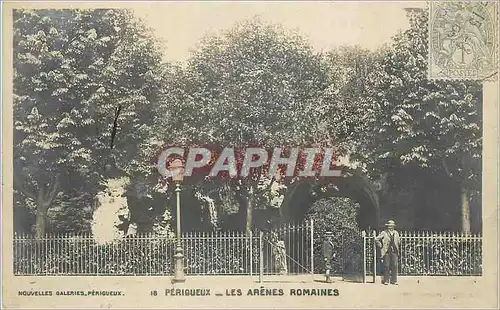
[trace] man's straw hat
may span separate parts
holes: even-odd
[[[394,221],[393,220],[389,220],[385,225],[385,226],[390,227],[394,227],[396,226]]]

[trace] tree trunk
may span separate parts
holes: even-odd
[[[239,185],[239,189],[237,191],[237,200],[239,205],[238,212],[238,228],[244,227],[246,234],[249,234],[252,228],[253,203],[254,199],[253,195],[254,193],[254,184],[250,182]]]
[[[59,186],[59,177],[57,176],[52,179],[51,183],[46,186],[40,186],[36,199],[37,208],[36,212],[35,235],[35,239],[40,239],[44,237],[46,229],[47,216],[47,212],[55,198],[58,192]]]
[[[281,219],[284,223],[285,222],[289,221],[290,216],[289,207],[289,203],[293,197],[293,196],[298,188],[304,184],[304,183],[300,182],[296,182],[288,185],[284,195],[284,198],[279,210],[280,212]]]
[[[462,231],[465,233],[470,233],[470,216],[469,199],[468,190],[462,187],[461,190],[461,221]]]
[[[48,208],[42,203],[37,203],[36,219],[35,230],[35,239],[40,239],[44,237],[46,229],[46,224],[47,210]]]
[[[27,189],[24,185],[24,180],[18,175],[14,173],[14,182],[17,188],[28,197],[35,201],[37,207],[36,211],[35,232],[35,238],[38,239],[42,238],[45,234],[46,228],[46,222],[47,212],[53,201],[57,195],[59,188],[60,183],[59,179],[59,175],[53,175],[50,181],[50,183],[45,185],[44,182],[38,182],[39,188],[37,195],[32,191]]]

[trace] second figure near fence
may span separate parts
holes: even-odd
[[[323,244],[323,255],[325,266],[325,272],[326,282],[332,283],[331,282],[331,275],[333,260],[335,257],[334,248],[332,240],[333,233],[328,231],[327,233],[326,231],[325,238]]]

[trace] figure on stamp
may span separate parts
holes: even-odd
[[[484,65],[487,65],[491,63],[490,58],[490,53],[486,44],[488,41],[488,35],[483,27],[481,27],[482,23],[478,21],[479,17],[477,17],[477,14],[471,14],[470,18],[465,24],[464,34],[464,38],[463,42],[467,44],[471,47],[475,59]]]
[[[388,285],[389,279],[391,284],[397,285],[398,262],[399,254],[399,248],[400,242],[399,233],[395,229],[395,223],[393,220],[389,220],[386,224],[386,229],[379,234],[375,239],[378,247],[381,248],[381,255],[383,259],[383,280],[381,284]]]
[[[328,230],[325,234],[325,238],[323,242],[323,255],[325,266],[325,272],[326,282],[330,283],[332,282],[331,277],[332,264],[335,257],[333,241],[332,242],[333,233],[329,231]]]
[[[489,75],[495,62],[496,44],[496,35],[494,18],[496,14],[494,9],[489,5],[478,3],[446,2],[440,2],[432,5],[430,20],[431,41],[430,39],[431,61],[430,71],[441,77],[445,76],[464,77],[474,77],[478,75]]]
[[[456,20],[448,20],[447,18],[449,14],[447,11],[442,10],[443,14],[439,14],[435,21],[436,26],[435,31],[437,35],[438,48],[437,51],[436,63],[441,66],[444,67],[448,66],[449,62],[451,61],[456,50],[456,41],[461,35],[461,28]]]

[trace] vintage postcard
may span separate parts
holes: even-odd
[[[443,308],[498,308],[498,192],[499,154],[498,1],[433,2],[409,1],[259,1],[15,2],[2,2],[2,307],[7,309],[30,308]]]

